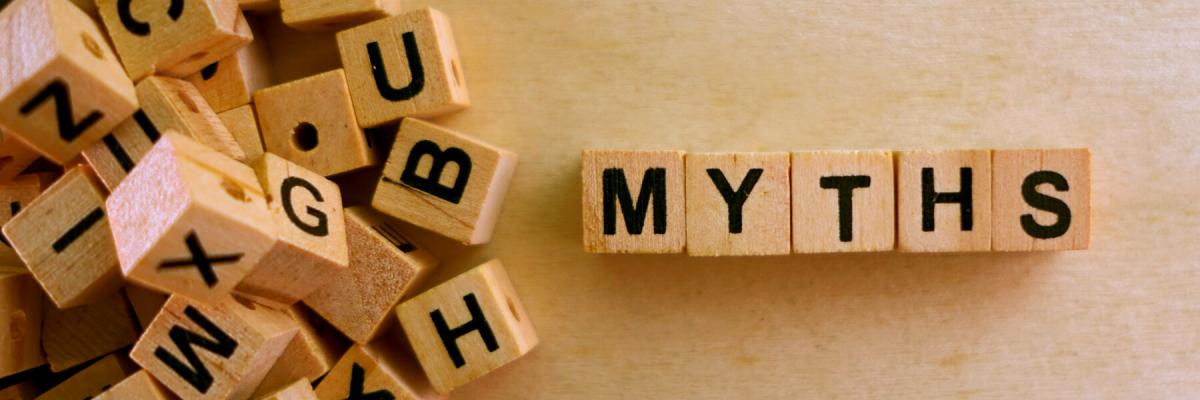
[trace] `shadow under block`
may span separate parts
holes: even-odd
[[[519,358],[533,349],[540,342],[531,321],[518,297],[500,260],[491,260],[406,301],[396,309],[400,323],[434,389],[443,394],[474,380]]]
[[[809,151],[792,153],[791,170],[793,249],[796,253],[819,253],[891,251],[895,246],[895,182],[893,155],[891,151],[854,150],[850,151]]]
[[[169,400],[177,398],[159,383],[145,370],[139,370],[92,399],[97,400]]]
[[[110,228],[110,220],[105,211],[105,191],[87,166],[78,166],[69,171],[2,228],[5,236],[44,289],[50,299],[60,308],[70,308],[102,298],[117,292],[123,283],[115,252],[114,241]]]
[[[279,390],[262,397],[257,397],[257,399],[266,400],[317,400],[318,398],[312,386],[311,382],[306,379],[300,379],[293,382],[289,385]]]
[[[253,97],[266,151],[277,154],[325,176],[335,175],[375,164],[374,152],[369,148],[367,138],[355,120],[343,70],[338,69],[258,91]]]
[[[789,153],[686,153],[685,158],[686,200],[686,247],[689,255],[698,256],[782,255],[791,253],[791,223],[787,216],[790,210]]]
[[[1091,181],[1091,155],[1089,149],[1047,149],[1043,150],[992,150],[992,251],[1082,250],[1088,248],[1090,243]]]
[[[156,379],[178,396],[191,399],[247,399],[298,330],[296,325],[285,313],[228,296],[206,303],[196,303],[179,296],[172,296],[132,350],[131,357]]]
[[[5,8],[0,15],[0,54],[5,54],[0,59],[0,124],[6,133],[19,137],[30,147],[58,164],[66,163],[135,111],[138,105],[133,87],[97,24],[76,6],[67,1],[19,0]]]
[[[372,201],[373,207],[389,215],[468,245],[484,244],[490,240],[517,163],[518,155],[460,133],[426,122],[410,118],[402,121]]]
[[[345,0],[334,2],[322,0],[279,0],[279,5],[284,23],[298,30],[311,31],[326,31],[337,30],[394,15],[399,14],[401,7],[400,0]]]
[[[391,219],[365,206],[345,209],[346,235],[349,251],[349,268],[341,271],[324,285],[304,299],[305,304],[357,344],[368,343],[394,322],[392,311],[414,285],[429,275],[438,262],[432,254],[419,248],[408,239]]]
[[[50,304],[46,305],[44,315],[42,346],[51,371],[59,372],[113,352],[135,343],[140,333],[140,329],[124,294],[119,292],[90,303],[64,310],[60,310]]]
[[[257,90],[270,86],[275,80],[266,38],[255,31],[256,39],[246,46],[238,50],[231,56],[206,66],[197,73],[189,76],[185,79],[194,85],[212,109],[218,113],[251,103],[253,93]]]
[[[469,95],[449,19],[439,11],[429,8],[423,8],[396,16],[361,25],[338,33],[337,41],[359,125],[368,129],[409,117],[432,117],[464,109],[470,105]]]
[[[350,345],[348,341],[330,325],[302,304],[297,304],[288,308],[287,312],[299,326],[299,332],[290,342],[254,392],[251,398],[258,398],[278,390],[297,380],[303,380],[310,383],[326,375]]]
[[[43,297],[42,290],[29,272],[23,268],[11,267],[0,267],[0,378],[40,366],[46,362],[42,352],[41,345],[43,314]]]
[[[684,251],[686,236],[684,165],[684,151],[585,150],[582,155],[582,198],[584,241],[585,250],[591,253],[680,253]]]
[[[425,400],[442,399],[446,397],[435,392],[412,355],[402,351],[393,341],[381,339],[368,345],[356,345],[349,349],[317,387],[316,392],[319,398],[324,400],[359,399],[368,397],[413,400]]]
[[[153,1],[95,0],[101,16],[128,75],[136,82],[152,75],[162,75],[180,78],[199,72],[202,68],[232,55],[239,49],[250,43],[253,38],[250,28],[235,0]]]
[[[211,299],[230,292],[275,243],[276,235],[272,218],[259,183],[252,169],[179,134],[168,131],[108,199],[107,204],[119,260],[126,279],[161,292],[178,294],[199,300]]]
[[[19,140],[14,136],[8,134],[2,129],[0,129],[0,182],[8,182],[15,179],[19,174],[39,157],[38,153]]]
[[[258,301],[283,305],[292,305],[335,277],[336,273],[347,268],[349,260],[341,197],[337,185],[325,178],[271,153],[268,153],[251,164],[265,192],[278,240],[256,266],[234,288],[240,294]]]
[[[895,155],[897,220],[896,250],[908,252],[966,252],[989,251],[991,246],[991,150],[934,150],[930,151],[898,151]]]
[[[40,391],[34,381],[29,380],[13,383],[11,385],[0,390],[0,400],[27,400],[35,398],[40,392]]]
[[[256,160],[264,154],[264,148],[254,107],[251,103],[217,114],[219,118],[231,134],[244,153],[247,161]]]
[[[88,399],[96,396],[127,378],[130,374],[136,371],[136,366],[127,360],[124,355],[111,354],[97,361],[76,373],[66,380],[39,396],[37,400],[82,399]]]

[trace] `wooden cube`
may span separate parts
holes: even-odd
[[[354,342],[362,344],[370,342],[393,323],[392,311],[414,285],[427,277],[438,262],[432,254],[418,247],[406,237],[395,221],[367,207],[353,207],[345,210],[346,236],[349,249],[349,268],[339,272],[324,285],[304,299],[305,304]]]
[[[337,41],[359,125],[369,128],[395,122],[408,117],[432,117],[457,111],[470,106],[469,94],[449,20],[443,13],[430,8],[423,8],[393,17],[358,26],[338,33]]]
[[[502,264],[497,260],[491,260],[406,301],[397,308],[400,323],[434,389],[444,394],[525,355],[537,345],[539,340],[531,321],[518,297]]]
[[[584,244],[586,251],[593,253],[679,253],[684,250],[686,235],[684,167],[684,153],[680,151],[587,150],[582,153],[582,189]]]
[[[253,270],[242,279],[235,288],[239,294],[258,301],[280,305],[292,305],[335,277],[338,272],[347,268],[349,260],[341,197],[337,185],[322,176],[268,152],[252,164],[266,195],[278,240]]]
[[[1089,149],[1045,149],[1041,150],[994,150],[992,154],[992,250],[999,251],[1076,250],[1088,249],[1090,243],[1091,179],[1091,154]]]
[[[991,244],[991,150],[934,150],[930,151],[899,151],[896,157],[897,250],[909,252],[956,252],[989,251]]]
[[[354,119],[354,113],[346,87],[344,72],[339,69],[255,92],[254,99],[266,151],[277,154],[325,176],[337,174],[376,164],[374,154],[368,147],[366,137]]]
[[[895,245],[895,177],[892,151],[859,150],[855,151],[809,151],[792,153],[791,171],[793,248],[796,253],[821,253],[891,251]]]
[[[264,198],[264,193],[252,169],[177,133],[167,132],[110,196],[107,204],[119,259],[126,278],[140,285],[163,292],[179,294],[201,301],[229,293],[274,244],[276,237],[273,221]]]
[[[172,296],[133,349],[130,356],[161,383],[181,398],[238,400],[248,398],[267,372],[269,367],[297,333],[298,327],[285,313],[228,296],[206,304],[193,302],[179,296]]]
[[[258,398],[277,391],[298,380],[303,380],[311,384],[327,374],[350,345],[348,340],[327,323],[302,304],[296,304],[287,308],[287,312],[299,326],[299,333],[295,336],[255,390],[251,398]]]
[[[373,207],[389,215],[469,245],[483,244],[490,240],[517,161],[516,154],[454,131],[426,122],[410,118],[403,121],[396,137],[372,201]]]
[[[686,187],[686,247],[689,255],[698,256],[778,255],[791,253],[791,225],[788,218],[780,218],[790,212],[789,153],[689,153],[685,155]]]
[[[23,142],[52,161],[61,164],[66,163],[134,112],[138,104],[133,87],[96,23],[75,5],[65,1],[19,0],[5,8],[0,17],[0,71],[5,71],[0,76],[0,124],[8,134],[20,137]]]
[[[258,398],[262,400],[317,400],[318,398],[310,381],[306,379],[298,379],[291,384],[279,390],[262,397]]]
[[[348,27],[399,14],[401,10],[400,0],[346,0],[334,2],[319,0],[280,0],[279,4],[284,22],[295,29],[309,31],[325,31],[340,30]]]
[[[92,399],[97,400],[171,400],[177,398],[159,383],[145,370],[139,370],[114,385],[97,396]]]
[[[81,370],[53,388],[39,396],[37,400],[78,399],[89,399],[94,397],[122,381],[137,370],[136,366],[123,355],[112,354],[101,359]]]
[[[343,67],[339,55],[335,34],[326,32],[307,32],[294,29],[283,22],[280,13],[275,13],[258,18],[256,22],[263,25],[270,50],[277,83],[289,82],[302,79]]]
[[[38,153],[19,140],[14,136],[8,134],[2,129],[0,129],[0,182],[8,182],[14,179],[39,157]]]
[[[161,135],[157,126],[143,109],[138,109],[131,117],[120,124],[110,133],[103,137],[101,141],[85,149],[82,154],[85,159],[108,190],[114,189],[147,153]]]
[[[247,161],[256,160],[264,154],[264,148],[255,111],[253,104],[248,104],[218,114],[219,118],[226,127],[242,150]]]
[[[41,349],[42,324],[43,320],[43,296],[41,288],[30,273],[25,268],[0,266],[0,379],[41,365],[46,362]]]
[[[412,355],[405,352],[393,341],[381,339],[366,345],[356,345],[350,348],[318,386],[316,392],[320,399],[345,399],[384,398],[422,400],[442,399],[446,397],[435,392]]]
[[[0,227],[9,221],[23,208],[29,204],[47,187],[54,181],[53,176],[49,173],[38,173],[18,176],[8,183],[0,184]],[[11,247],[9,241],[4,236],[0,234],[0,265],[7,266],[25,266]]]
[[[42,346],[51,370],[57,372],[79,365],[135,343],[140,333],[140,329],[124,294],[118,292],[93,302],[61,311],[51,304],[46,305],[44,315]]]
[[[129,76],[136,82],[151,75],[162,75],[180,78],[199,72],[204,67],[233,55],[238,49],[247,45],[253,38],[250,28],[235,0],[209,0],[158,2],[115,0],[95,0],[101,16]]]
[[[127,284],[124,290],[131,306],[138,323],[139,331],[144,331],[162,308],[169,296],[164,294],[132,284]]]
[[[218,113],[251,103],[253,92],[272,85],[275,80],[266,38],[256,31],[254,33],[257,38],[248,45],[236,51],[233,55],[205,67],[198,72],[187,77],[186,80],[194,85],[212,109]]]
[[[51,300],[60,308],[69,308],[103,298],[118,291],[123,283],[115,252],[113,236],[109,229],[110,220],[105,211],[105,191],[87,166],[79,166],[69,171],[3,227],[3,232],[26,265],[38,280]]]
[[[186,81],[178,79],[155,76],[147,79],[138,84],[137,89],[143,108],[153,123],[161,131],[173,130],[186,135],[206,146],[238,161],[245,161],[246,157],[237,141],[214,111],[210,108],[195,87]]]

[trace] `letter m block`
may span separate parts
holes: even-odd
[[[678,253],[683,251],[686,238],[684,179],[684,153],[680,151],[644,151],[588,150],[582,154],[583,220],[585,249],[593,253]]]

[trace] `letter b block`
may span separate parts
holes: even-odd
[[[475,268],[407,301],[398,307],[397,311],[401,325],[432,385],[437,392],[444,394],[525,355],[538,344],[538,337],[530,320],[519,300],[501,263],[496,259]]]
[[[992,193],[991,150],[937,150],[933,151],[903,151],[896,153],[897,250],[909,252],[958,252],[989,251],[991,246],[991,199]]]
[[[681,253],[686,242],[684,163],[684,153],[680,151],[648,151],[588,150],[582,153],[584,247],[591,253]]]
[[[1086,149],[1056,149],[1052,150],[993,150],[993,222],[992,245],[995,251],[1076,250],[1088,249],[1090,240],[1090,151]]]

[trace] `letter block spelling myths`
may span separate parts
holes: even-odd
[[[688,153],[685,158],[686,186],[687,251],[689,255],[702,256],[773,255],[789,254],[791,250],[790,222],[787,216],[790,209],[789,160],[789,153]]]
[[[1090,242],[1090,151],[1086,149],[1057,149],[1053,150],[993,150],[993,185],[992,246],[995,251],[1073,250],[1088,249]]]
[[[649,151],[587,150],[582,156],[584,247],[590,253],[679,253],[683,251],[686,239],[684,165],[684,151]]]
[[[891,251],[895,243],[895,194],[893,156],[891,151],[809,151],[792,153],[792,200],[793,248],[796,253]]]

